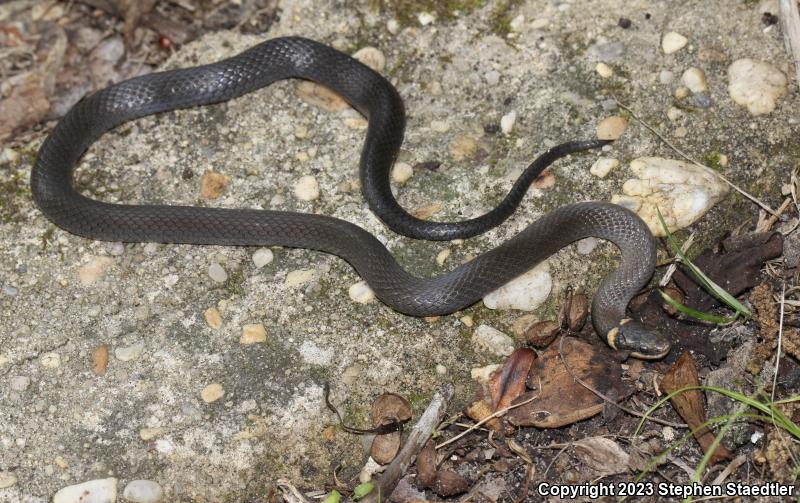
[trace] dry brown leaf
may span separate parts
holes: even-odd
[[[495,411],[507,407],[512,401],[525,392],[527,377],[534,360],[536,359],[536,353],[530,349],[526,348],[518,348],[510,355],[504,364],[498,371],[494,373],[489,382],[489,390]]]
[[[674,365],[667,371],[660,383],[660,388],[667,393],[671,393],[680,389],[687,387],[700,385],[699,377],[695,362],[688,350],[681,355]],[[706,421],[705,406],[701,390],[689,390],[671,397],[671,402],[679,414],[693,431]],[[714,439],[713,433],[706,428],[696,431],[694,435],[704,452],[707,452]],[[731,453],[720,443],[711,457],[711,463],[715,464],[726,459],[731,459]]]
[[[433,489],[439,496],[446,497],[452,496],[466,492],[469,488],[470,482],[462,476],[451,470],[447,469],[439,470]]]
[[[574,450],[575,454],[583,463],[586,466],[601,476],[612,475],[626,472],[629,468],[630,457],[617,442],[609,438],[596,436],[583,439],[574,443]]]
[[[426,488],[431,487],[435,484],[437,475],[435,444],[432,440],[429,440],[417,456],[416,460],[417,474],[417,478],[420,488]]]
[[[13,133],[38,123],[46,114],[49,110],[50,106],[46,90],[33,74],[26,82],[14,88],[8,97],[0,101],[0,141],[11,137]]]
[[[560,330],[559,324],[551,320],[545,320],[533,324],[525,331],[524,336],[525,342],[537,348],[544,348],[550,345],[557,336]]]
[[[419,219],[426,220],[435,214],[439,212],[444,208],[443,204],[439,202],[434,203],[430,204],[414,209],[411,213],[413,216]]]
[[[396,456],[401,446],[401,432],[399,431],[389,433],[375,436],[371,445],[370,454],[374,461],[382,465],[390,463]]]
[[[519,426],[533,426],[541,428],[554,428],[573,423],[600,413],[604,405],[604,400],[574,380],[565,367],[560,357],[558,344],[553,344],[535,360],[529,374],[528,387],[534,390],[522,395],[513,402],[518,403],[534,398],[530,402],[510,410],[505,417],[513,424]],[[610,349],[598,344],[592,345],[572,337],[565,337],[563,343],[564,356],[573,373],[583,381],[607,396],[624,396],[621,380],[621,370]]]

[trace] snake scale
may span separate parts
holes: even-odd
[[[642,358],[659,358],[668,352],[669,344],[662,334],[626,317],[626,304],[650,279],[655,266],[655,247],[652,235],[639,217],[623,207],[601,202],[588,202],[566,205],[547,214],[508,241],[441,276],[432,278],[419,278],[404,270],[380,241],[360,227],[340,219],[315,214],[275,211],[177,206],[112,204],[88,198],[73,189],[73,170],[84,152],[101,134],[125,122],[158,112],[223,102],[289,77],[315,81],[337,92],[369,120],[360,162],[361,187],[370,207],[392,230],[414,238],[440,240],[471,237],[499,224],[516,209],[532,180],[549,164],[567,154],[603,145],[602,140],[569,142],[555,147],[538,158],[520,177],[500,205],[480,217],[462,222],[444,223],[417,219],[402,208],[390,192],[389,173],[404,138],[405,114],[401,96],[385,78],[349,56],[320,43],[296,36],[268,40],[232,57],[212,64],[149,74],[124,81],[83,98],[59,122],[41,146],[31,177],[32,196],[43,213],[60,228],[87,238],[109,241],[300,247],[335,254],[351,264],[385,305],[413,317],[447,314],[469,306],[570,243],[591,236],[615,242],[621,252],[620,266],[605,279],[592,300],[592,321],[597,331],[614,348]]]

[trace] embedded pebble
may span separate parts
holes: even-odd
[[[487,325],[483,324],[476,328],[471,339],[475,352],[487,352],[499,356],[508,356],[514,351],[515,345],[514,341],[511,337],[500,331]]]
[[[608,78],[613,76],[613,70],[610,66],[605,63],[599,62],[595,68],[596,72],[603,78]]]
[[[5,285],[2,290],[4,294],[11,297],[16,296],[18,292],[18,288],[15,287],[10,285]]]
[[[696,67],[691,67],[682,74],[681,81],[691,92],[696,94],[708,92],[708,85],[705,74],[702,70]]]
[[[267,338],[267,334],[263,324],[259,323],[255,324],[248,324],[243,326],[239,342],[244,345],[248,345],[266,342]]]
[[[385,55],[378,49],[374,47],[363,47],[356,52],[351,56],[355,59],[379,73],[384,72],[386,61]]]
[[[546,260],[532,269],[483,297],[483,302],[489,309],[516,309],[530,311],[535,309],[547,300],[553,285],[552,278],[549,271],[549,265]]]
[[[112,503],[116,502],[117,496],[117,478],[107,478],[92,480],[63,488],[56,493],[53,498],[52,503]]]
[[[26,390],[30,386],[31,380],[28,376],[12,376],[9,382],[10,389],[17,392],[22,392]]]
[[[320,194],[320,188],[316,179],[310,175],[305,175],[300,178],[295,185],[294,190],[296,197],[304,201],[316,200]]]
[[[157,503],[162,500],[163,491],[160,485],[154,481],[144,480],[134,480],[127,484],[123,491],[123,497],[127,500],[134,503]]]
[[[545,27],[549,25],[550,20],[547,18],[538,18],[534,20],[533,20],[531,24],[531,27],[535,29],[540,29]]]
[[[616,140],[622,135],[627,127],[627,121],[623,118],[619,116],[611,116],[601,121],[596,128],[596,135],[599,140]]]
[[[60,367],[61,359],[59,354],[54,352],[50,352],[43,354],[40,358],[40,364],[45,367],[50,368],[55,368]]]
[[[125,251],[124,244],[121,242],[113,242],[108,247],[109,254],[113,256],[119,256],[123,255]]]
[[[439,375],[445,375],[447,372],[447,367],[441,364],[437,364],[435,370],[436,368],[436,373]]]
[[[436,132],[441,133],[446,133],[450,128],[450,123],[446,121],[441,121],[435,120],[430,123],[431,129]]]
[[[681,49],[687,45],[688,39],[684,36],[676,32],[668,32],[663,36],[662,41],[662,49],[665,54],[671,54]]]
[[[6,355],[2,354],[0,354],[0,366],[4,365],[10,362],[10,360]]]
[[[289,272],[286,277],[285,281],[285,285],[290,287],[303,285],[309,282],[314,278],[315,274],[315,269],[303,269]]]
[[[296,85],[295,92],[297,96],[310,105],[320,108],[328,112],[336,112],[341,111],[348,107],[347,102],[341,97],[333,91],[325,87],[309,81],[301,81]]]
[[[270,249],[266,248],[261,248],[252,254],[252,260],[254,264],[257,268],[262,268],[273,261],[274,257],[273,253]]]
[[[655,236],[665,236],[664,232],[658,218],[656,208],[660,209],[668,228],[672,232],[687,227],[696,221],[725,196],[729,189],[713,170],[706,167],[687,163],[682,161],[657,157],[644,157],[633,160],[630,164],[630,169],[638,178],[627,180],[622,187],[623,195],[613,195],[611,202],[622,205],[636,212],[646,223]]]
[[[501,75],[497,70],[491,70],[484,75],[484,79],[486,80],[486,83],[493,87],[498,85],[500,81]]]
[[[110,267],[114,262],[113,258],[101,256],[92,258],[89,262],[78,269],[78,276],[80,283],[86,286],[93,284],[103,277],[104,277]]]
[[[204,317],[206,322],[209,327],[216,330],[220,328],[222,324],[222,320],[221,315],[218,309],[214,307],[211,307],[204,312]]]
[[[115,349],[114,354],[117,359],[121,361],[125,362],[133,360],[137,358],[141,355],[144,350],[144,343],[137,343],[130,346]]]
[[[413,175],[413,167],[407,163],[401,162],[396,162],[392,170],[391,176],[393,181],[397,183],[403,183],[409,180]]]
[[[139,437],[145,441],[149,441],[157,438],[163,435],[165,432],[164,428],[155,427],[157,428],[143,428],[139,430]]]
[[[684,86],[680,86],[675,90],[674,94],[675,98],[680,99],[684,99],[689,96],[690,92],[688,88]]]
[[[438,265],[440,266],[444,265],[445,262],[450,255],[451,253],[450,249],[444,249],[438,253],[435,260]]]
[[[433,14],[426,12],[422,12],[418,14],[418,19],[419,23],[423,26],[431,25],[434,21],[435,23],[436,18]]]
[[[225,391],[221,384],[217,383],[213,383],[206,386],[201,392],[201,397],[203,401],[207,403],[211,403],[216,401],[220,399],[225,393]]]
[[[16,476],[10,473],[6,472],[0,472],[0,489],[5,489],[12,486],[16,484],[17,480]]]
[[[365,281],[359,281],[349,287],[348,292],[349,297],[354,301],[361,304],[366,304],[372,302],[376,298],[374,292]]]
[[[728,69],[728,76],[729,80],[728,91],[729,95],[738,105],[745,106],[752,115],[761,115],[770,113],[776,108],[778,99],[787,92],[787,78],[780,70],[768,63],[745,58],[733,62]]]
[[[467,136],[459,136],[452,141],[449,145],[449,152],[452,158],[457,161],[464,160],[473,156],[478,147],[477,143],[474,138]]]
[[[659,74],[659,79],[660,83],[665,85],[669,84],[673,81],[674,77],[674,73],[670,71],[666,70],[662,70]]]
[[[675,107],[670,107],[668,111],[667,112],[667,116],[670,120],[674,122],[680,118],[684,115],[682,111],[679,109]]]
[[[591,174],[600,178],[605,178],[609,173],[613,169],[621,163],[617,159],[611,158],[601,157],[591,166],[590,171]]]
[[[473,318],[471,315],[466,315],[462,317],[461,316],[460,320],[464,325],[468,327],[472,327],[474,323]]]
[[[487,383],[491,377],[501,366],[500,364],[491,364],[483,367],[472,368],[470,372],[472,379],[481,383]]]
[[[220,197],[224,191],[229,179],[226,175],[209,170],[203,173],[200,180],[201,188],[201,196],[206,199],[215,199]]]
[[[509,22],[509,27],[512,31],[517,32],[522,31],[525,22],[525,18],[523,14],[520,14],[515,17]]]
[[[208,274],[211,279],[216,282],[221,283],[225,282],[228,278],[228,275],[224,268],[218,263],[214,262],[209,266],[208,270]]]
[[[501,130],[505,135],[509,135],[512,131],[514,127],[517,117],[517,111],[512,111],[502,117],[500,123]]]
[[[594,57],[594,59],[601,61],[608,61],[612,62],[620,60],[625,56],[626,48],[622,42],[598,42],[590,47],[587,52]]]
[[[576,245],[576,250],[579,254],[583,255],[587,255],[591,253],[595,249],[598,244],[598,239],[593,237],[589,237],[584,239],[579,240]]]
[[[387,31],[393,35],[399,34],[400,26],[399,22],[395,19],[390,19],[387,23]]]

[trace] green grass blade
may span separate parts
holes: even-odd
[[[747,308],[722,288],[710,279],[689,260],[678,245],[668,228],[659,208],[656,208],[659,220],[665,232],[667,241],[674,252],[683,263],[709,292],[722,302],[734,309],[738,314],[748,318],[753,314]]]
[[[724,325],[734,322],[739,316],[728,317],[720,316],[695,310],[678,302],[669,295],[660,289],[659,292],[664,300],[674,308],[686,315],[703,321],[720,325]]]

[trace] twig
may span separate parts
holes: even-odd
[[[303,496],[295,486],[287,479],[280,479],[276,482],[279,489],[280,489],[284,499],[289,503],[309,503],[309,500]]]
[[[563,344],[564,336],[562,335],[559,342],[559,356],[565,368],[572,378],[578,383],[601,398],[608,403],[617,407],[623,411],[634,416],[643,418],[656,423],[677,428],[687,428],[688,425],[681,423],[677,423],[652,417],[624,406],[620,404],[584,381],[577,376],[567,364],[566,358],[563,353]]]
[[[757,225],[756,232],[768,232],[780,217],[792,203],[793,201],[791,197],[787,197],[781,205],[776,211],[776,213],[772,215],[765,221],[763,226],[760,229]]]
[[[784,37],[787,52],[792,56],[794,61],[797,80],[797,85],[800,86],[800,13],[796,1],[792,0],[780,0],[780,17],[782,21]]]
[[[698,166],[711,169],[688,155],[671,143],[665,138],[654,128],[638,117],[632,109],[624,104],[612,93],[611,96],[619,106],[630,113],[632,117],[638,121],[646,128],[658,137],[664,143],[678,154],[690,162]],[[773,216],[776,212],[771,207],[754,196],[745,191],[718,172],[715,172],[718,177],[732,188],[758,205]]]
[[[733,459],[725,468],[714,480],[711,485],[721,485],[728,476],[747,460],[746,456],[740,455]]]
[[[503,415],[510,410],[521,406],[531,402],[540,397],[537,395],[523,401],[498,410],[497,411],[471,426],[471,427],[452,438],[440,444],[435,446],[435,449],[439,449],[455,441],[489,421],[495,418]]]
[[[388,501],[389,497],[396,486],[400,478],[406,471],[424,445],[430,438],[433,431],[446,415],[447,408],[455,393],[455,387],[451,384],[447,384],[437,391],[425,411],[410,432],[408,438],[398,454],[386,469],[377,486],[371,493],[361,500],[364,503],[377,503],[381,501]]]

